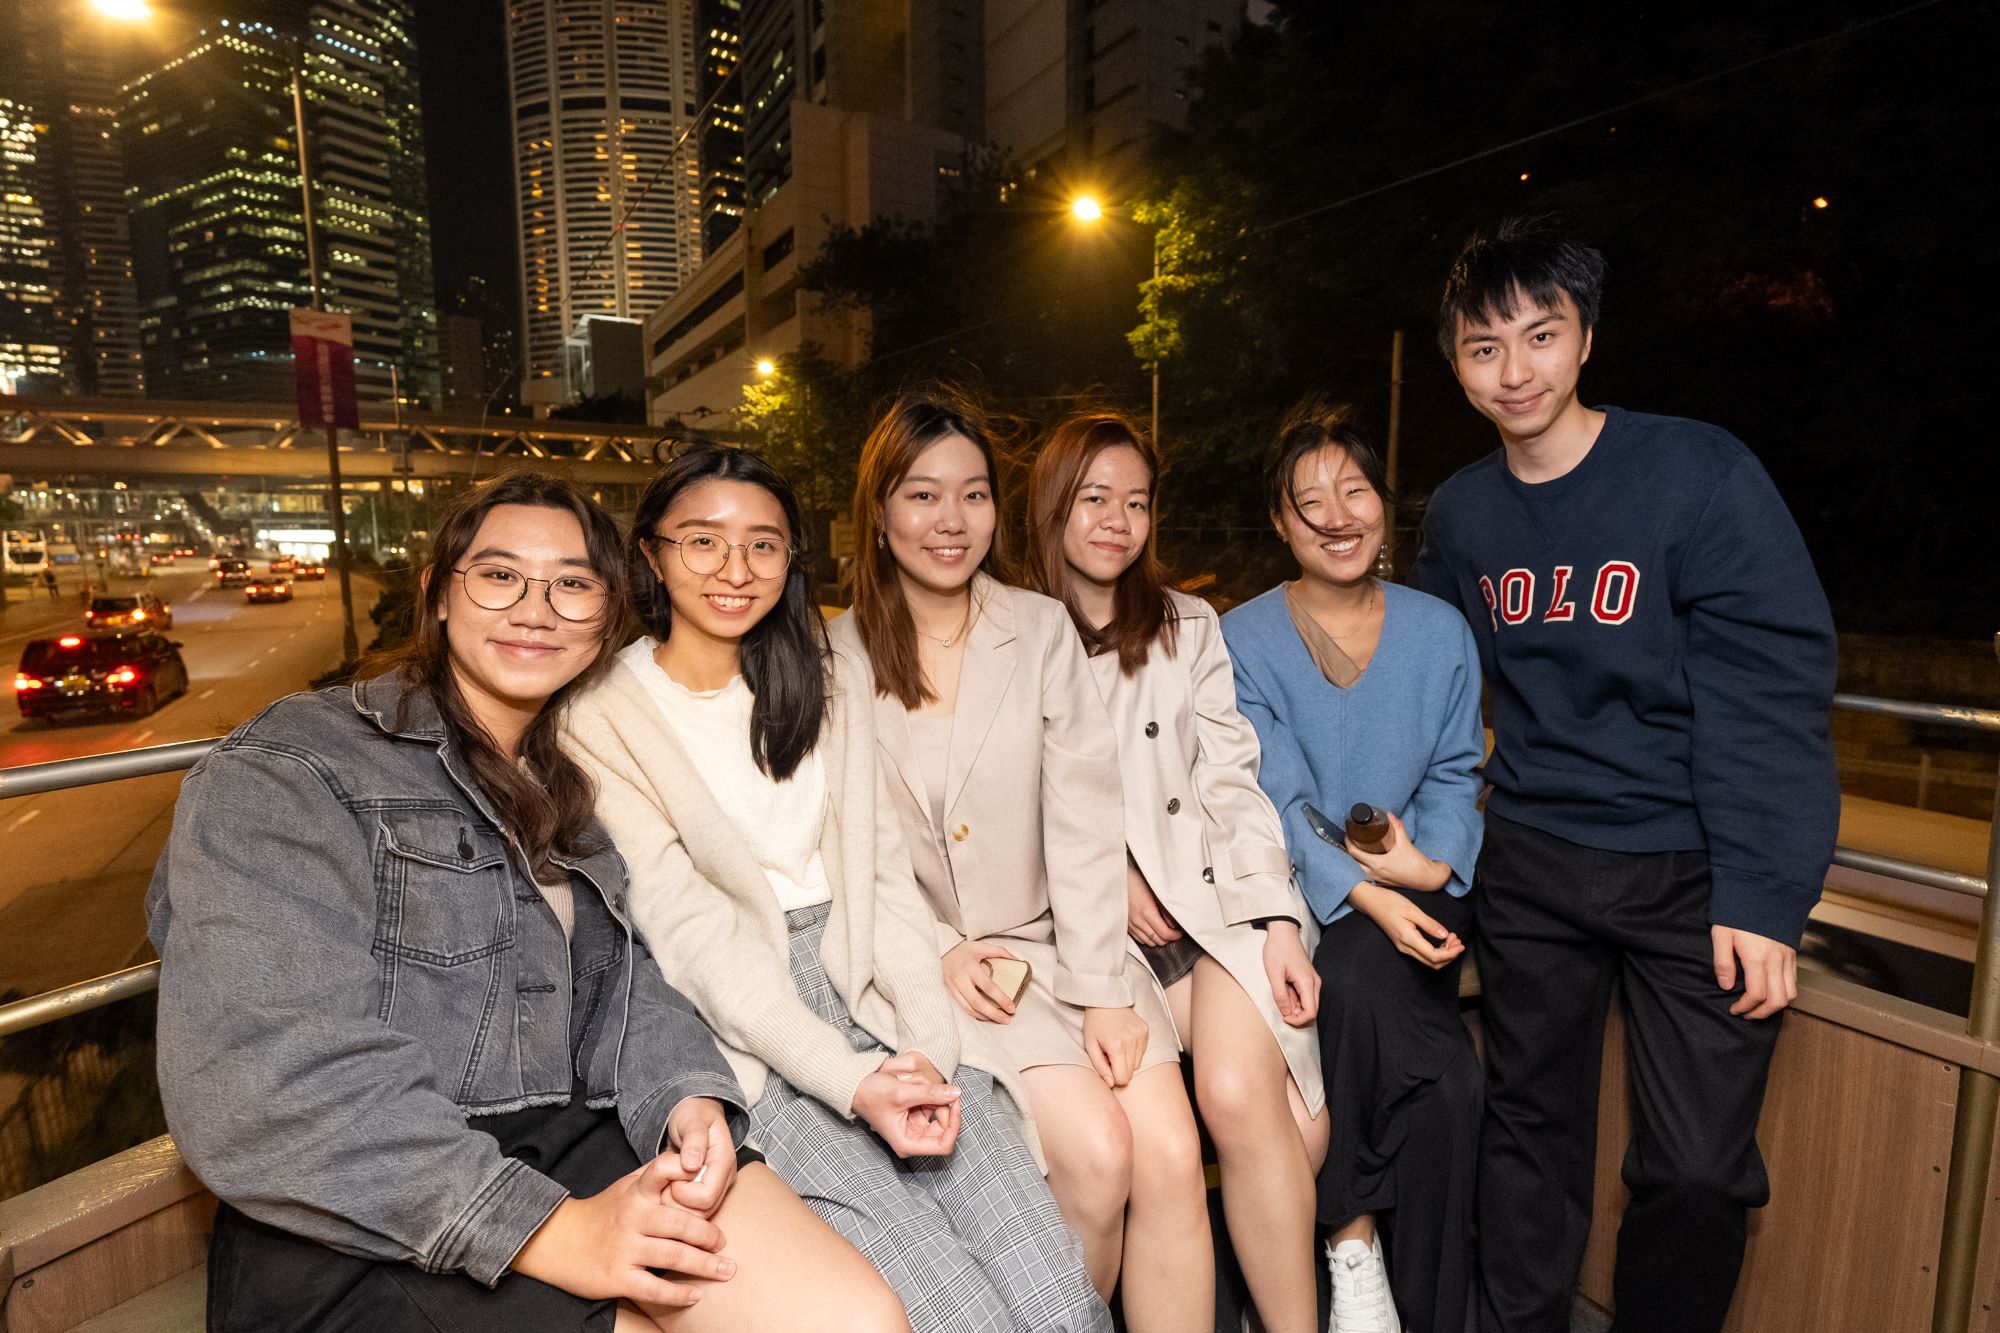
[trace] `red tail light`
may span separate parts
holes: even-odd
[[[23,674],[17,674],[14,681],[14,688],[17,693],[23,693],[44,688],[47,683],[43,680]]]
[[[132,667],[123,667],[109,674],[106,679],[108,684],[121,686],[137,684],[141,678],[140,673]]]

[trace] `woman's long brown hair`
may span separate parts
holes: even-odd
[[[504,473],[461,496],[438,525],[423,571],[411,635],[402,647],[367,659],[357,674],[368,677],[399,669],[404,673],[404,705],[415,690],[428,692],[479,787],[494,806],[504,830],[517,839],[534,874],[545,875],[551,853],[580,857],[598,849],[591,836],[596,791],[587,773],[564,752],[557,737],[564,704],[611,667],[614,652],[631,636],[629,581],[616,522],[571,483],[530,469]],[[585,670],[551,695],[521,738],[519,764],[505,755],[473,715],[456,681],[440,611],[452,588],[453,575],[490,511],[504,504],[543,508],[573,515],[583,529],[592,575],[607,585],[606,609],[598,626],[598,654]]]
[[[1155,641],[1164,638],[1164,647],[1171,653],[1179,622],[1167,589],[1167,573],[1155,550],[1155,525],[1150,523],[1140,554],[1116,581],[1112,619],[1101,628],[1090,625],[1072,591],[1073,578],[1063,547],[1064,533],[1078,489],[1095,458],[1107,449],[1126,447],[1137,452],[1148,470],[1148,500],[1157,494],[1161,460],[1155,444],[1124,414],[1103,410],[1076,413],[1058,424],[1039,445],[1030,475],[1028,509],[1028,545],[1023,578],[1028,587],[1063,601],[1090,655],[1116,652],[1122,674],[1130,675],[1143,666]]]
[[[874,670],[878,693],[897,698],[907,710],[917,708],[936,699],[921,669],[917,635],[892,552],[885,547],[886,497],[908,474],[917,457],[928,447],[953,434],[964,436],[982,452],[992,486],[996,516],[1000,510],[998,459],[988,418],[976,400],[954,388],[935,386],[900,395],[870,432],[862,447],[852,508],[855,550],[848,572],[852,588],[852,613]],[[1002,525],[996,521],[993,541],[978,570],[1003,579]]]

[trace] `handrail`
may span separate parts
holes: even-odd
[[[1986,879],[1899,858],[1843,846],[1835,847],[1833,864],[1964,895],[1983,898],[1988,895],[1990,887]]]
[[[30,796],[55,791],[189,769],[221,741],[217,739],[171,743],[9,768],[0,768],[0,799]]]
[[[161,966],[158,960],[100,977],[63,987],[0,1006],[0,1039],[8,1036],[158,989]]]
[[[1833,709],[1897,717],[1906,720],[1939,724],[1966,729],[2000,732],[2000,710],[1944,705],[1837,692],[1832,698]]]

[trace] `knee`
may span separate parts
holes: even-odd
[[[1073,1209],[1096,1221],[1121,1215],[1129,1199],[1134,1167],[1134,1149],[1130,1127],[1121,1114],[1074,1121],[1059,1134],[1045,1140],[1050,1162],[1052,1182]]]
[[[1147,1124],[1141,1134],[1135,1136],[1132,1167],[1135,1186],[1143,1182],[1150,1192],[1192,1190],[1197,1193],[1203,1190],[1203,1165],[1200,1138],[1192,1113],[1188,1113]]]
[[[1218,1145],[1233,1145],[1239,1141],[1268,1132],[1268,1114],[1273,1090],[1265,1087],[1243,1063],[1220,1053],[1205,1053],[1195,1064],[1195,1090],[1203,1122]],[[1282,1088],[1276,1094],[1282,1099]]]
[[[887,1284],[878,1278],[871,1289],[841,1311],[840,1333],[911,1333],[912,1326],[903,1304]]]

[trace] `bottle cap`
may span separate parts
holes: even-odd
[[[1350,823],[1363,826],[1385,822],[1383,814],[1374,807],[1366,803],[1357,803],[1351,807],[1348,817]]]

